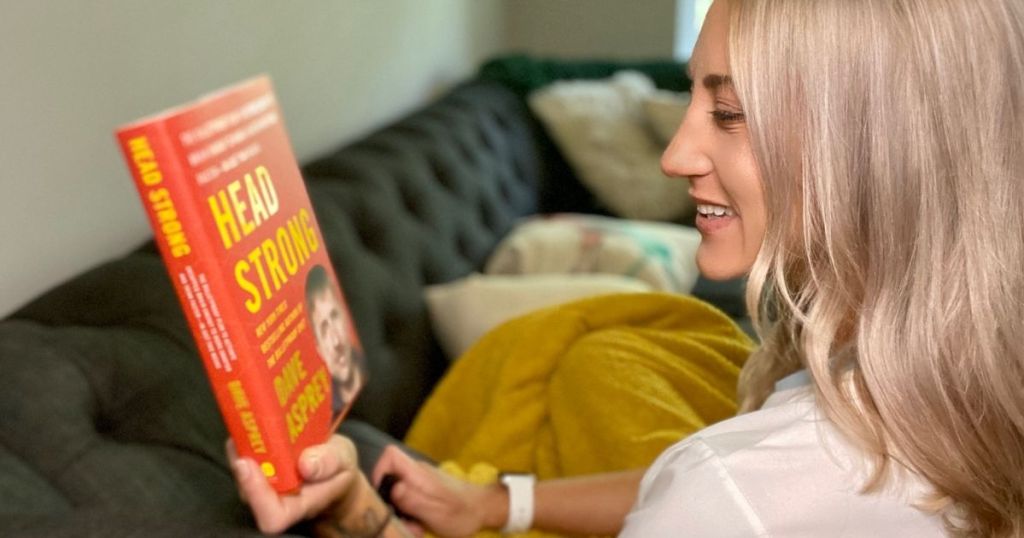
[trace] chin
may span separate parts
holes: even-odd
[[[738,260],[724,260],[719,257],[702,256],[698,252],[697,261],[697,266],[700,273],[704,278],[715,281],[726,281],[746,276],[749,270],[749,265],[742,263]]]

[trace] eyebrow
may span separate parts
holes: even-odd
[[[732,81],[731,76],[719,74],[710,74],[703,77],[702,84],[707,90],[714,91],[724,86],[732,87]]]

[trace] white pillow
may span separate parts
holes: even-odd
[[[655,92],[643,98],[642,107],[648,122],[662,148],[666,148],[681,124],[691,100],[691,94],[687,92],[678,93],[665,90],[656,90]]]
[[[559,275],[491,276],[475,274],[449,283],[425,287],[425,296],[431,323],[443,349],[450,359],[456,359],[489,330],[506,321],[538,309],[586,297],[612,293],[649,292],[651,288],[640,280],[612,275]]]
[[[606,80],[576,80],[556,82],[532,94],[529,99],[530,106],[547,128],[581,180],[596,197],[616,215],[628,218],[651,220],[674,220],[693,212],[686,181],[666,177],[661,171],[660,158],[664,146],[653,136],[641,104],[644,98],[655,93],[655,87],[649,78],[639,72],[623,71]]]
[[[695,255],[701,239],[697,229],[675,224],[640,221],[580,214],[559,214],[543,217],[532,217],[518,224],[500,243],[486,263],[485,274],[604,273],[640,279],[656,290],[684,294],[690,293],[698,277]]]

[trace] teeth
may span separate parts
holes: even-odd
[[[697,212],[703,216],[712,217],[735,216],[735,212],[729,207],[706,204],[701,204],[697,206]]]

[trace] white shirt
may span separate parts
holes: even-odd
[[[724,537],[922,537],[945,536],[940,517],[916,510],[910,503],[927,490],[921,479],[904,471],[885,491],[869,494],[858,493],[867,475],[864,460],[815,406],[815,398],[804,371],[782,380],[761,409],[718,423],[698,432],[666,450],[645,474],[636,505],[628,516],[620,536],[631,538],[689,537],[707,538]]]

